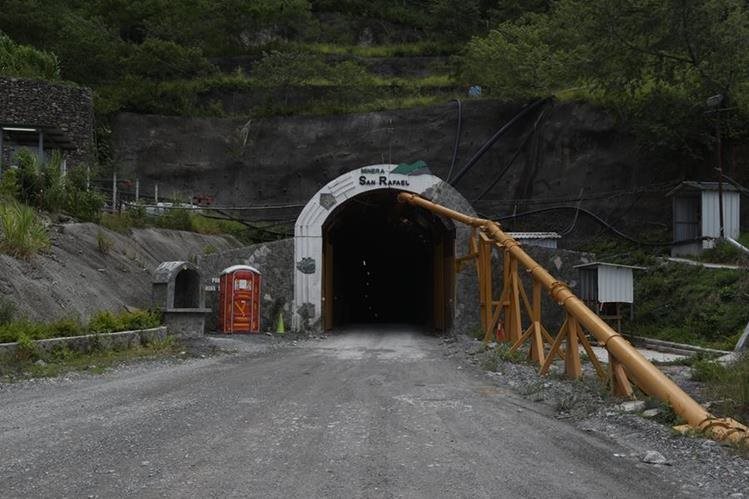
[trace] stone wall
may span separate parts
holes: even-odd
[[[69,167],[79,163],[94,160],[94,125],[93,94],[91,89],[70,84],[48,83],[50,82],[15,78],[0,77],[0,125],[10,125],[59,129],[71,140],[74,149],[68,152]],[[7,146],[2,164],[6,164],[9,160]]]

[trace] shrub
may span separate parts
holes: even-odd
[[[16,305],[12,302],[4,298],[0,298],[0,326],[6,325],[13,321],[16,311]]]
[[[60,78],[60,65],[58,59],[54,54],[36,49],[30,46],[17,44],[8,36],[0,31],[0,75],[51,80],[55,80]]]
[[[158,312],[150,311],[124,312],[118,314],[107,311],[102,311],[93,315],[87,327],[77,318],[64,318],[48,323],[34,322],[24,319],[0,323],[0,343],[7,342],[15,342],[24,337],[35,340],[59,337],[77,336],[89,333],[96,334],[139,329],[145,329],[159,326],[162,318]]]
[[[18,174],[16,169],[8,169],[3,172],[2,178],[0,178],[0,200],[13,200],[18,198],[20,192]]]
[[[108,237],[104,233],[101,229],[97,233],[97,248],[100,253],[105,254],[109,254],[113,245],[113,241]]]
[[[116,331],[124,330],[122,322],[119,317],[109,311],[101,311],[93,315],[89,322],[88,329],[90,333],[98,334],[99,333],[110,333]]]
[[[20,361],[27,361],[32,359],[36,353],[36,346],[30,337],[24,334],[23,334],[18,337],[17,342],[16,358]]]
[[[176,230],[193,231],[194,228],[190,212],[186,209],[169,209],[166,213],[160,216],[155,219],[155,226],[162,228]]]
[[[29,207],[16,202],[0,204],[0,251],[18,258],[28,259],[39,251],[48,247],[50,243],[48,233],[46,228],[34,210]]]
[[[138,311],[134,312],[122,313],[119,318],[121,322],[121,326],[126,330],[146,329],[151,328],[158,327],[162,321],[159,313],[155,311]]]
[[[720,412],[725,415],[739,416],[746,418],[749,414],[749,355],[744,354],[731,364],[725,366],[718,363],[705,361],[697,363],[693,366],[692,379],[705,382],[708,394],[715,400],[721,400]]]

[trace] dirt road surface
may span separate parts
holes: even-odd
[[[613,455],[622,450],[616,444],[554,419],[551,411],[489,383],[486,377],[444,354],[438,339],[405,330],[355,331],[263,353],[239,353],[183,362],[133,366],[104,375],[0,385],[0,496],[91,497],[145,496],[244,497],[674,497],[680,490],[659,477],[649,465],[624,461]]]

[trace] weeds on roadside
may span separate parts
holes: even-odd
[[[111,250],[113,245],[113,241],[108,237],[106,235],[102,230],[98,230],[96,238],[97,240],[97,249],[100,253],[105,254],[109,254]]]
[[[0,204],[0,251],[16,258],[28,259],[38,252],[49,247],[50,243],[48,232],[44,224],[33,208],[14,201]]]
[[[167,337],[163,340],[157,340],[145,343],[139,346],[121,349],[93,349],[89,352],[85,353],[74,351],[66,347],[58,348],[50,352],[41,352],[37,350],[29,350],[24,346],[24,354],[6,362],[0,362],[0,381],[14,381],[31,377],[52,377],[72,371],[82,371],[94,373],[101,373],[111,367],[125,362],[169,356],[179,353],[181,349],[179,342],[173,337]]]
[[[76,318],[65,318],[46,323],[30,321],[26,319],[13,320],[4,324],[0,323],[0,342],[16,342],[23,338],[31,340],[105,333],[129,330],[145,329],[159,326],[161,322],[160,313],[153,311],[144,311],[115,313],[107,311],[103,311],[94,314],[87,325]]]
[[[731,364],[725,365],[715,362],[703,361],[695,364],[692,368],[692,379],[706,383],[707,394],[713,399],[717,401],[715,409],[722,415],[739,417],[744,420],[749,419],[749,354],[744,354]]]

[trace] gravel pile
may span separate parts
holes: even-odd
[[[643,399],[645,404],[623,404],[621,399],[610,397],[605,386],[599,384],[589,363],[585,364],[583,381],[565,380],[560,361],[546,378],[539,376],[536,367],[530,364],[511,362],[498,357],[494,349],[485,347],[479,340],[447,338],[442,341],[448,356],[462,356],[467,363],[483,371],[492,382],[509,388],[527,399],[552,407],[560,418],[580,429],[614,441],[629,451],[614,457],[636,462],[637,466],[649,467],[662,475],[664,482],[677,484],[687,497],[749,497],[749,450],[738,449],[707,439],[679,434],[673,429],[674,415],[667,407],[652,399]],[[689,367],[669,366],[663,368],[672,379],[700,402],[701,388],[699,384],[689,379]]]

